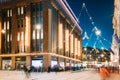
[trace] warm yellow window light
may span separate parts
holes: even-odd
[[[7,21],[7,30],[9,30],[9,21]]]
[[[6,21],[4,21],[4,30],[6,30]]]
[[[59,49],[62,49],[63,47],[63,24],[61,22],[59,25],[59,34],[58,32],[59,36],[59,41],[58,39],[59,43]]]
[[[20,41],[20,32],[18,32],[18,35],[17,38],[18,36],[17,40]]]
[[[24,32],[21,32],[21,39],[23,42],[24,38]]]
[[[70,52],[73,53],[73,34],[71,34],[70,37],[70,44],[71,48],[70,46]]]
[[[28,43],[28,17],[26,15],[26,24],[25,37],[25,44],[27,47]]]
[[[75,38],[75,54],[76,56],[78,52],[77,51],[78,45],[77,47],[78,42],[77,44],[77,38]]]
[[[78,39],[78,56],[80,56],[80,41]]]
[[[65,30],[65,51],[69,51],[69,30]]]

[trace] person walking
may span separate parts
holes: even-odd
[[[107,69],[107,67],[106,69],[103,65],[100,69],[100,74],[101,80],[107,80],[108,77],[110,77],[110,73]]]
[[[51,66],[49,66],[48,68],[48,72],[49,74],[51,70]]]
[[[27,78],[31,77],[30,76],[30,73],[28,67],[27,69],[26,65],[23,65],[23,70]]]

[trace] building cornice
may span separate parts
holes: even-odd
[[[74,26],[81,32],[80,35],[82,32],[82,31],[81,27],[80,27],[76,17],[72,10],[66,1],[67,0],[55,0],[56,2],[60,7],[67,15],[66,15],[69,19],[70,17],[70,19],[73,24],[73,26]]]

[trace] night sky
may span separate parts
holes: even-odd
[[[88,35],[88,36],[90,39],[85,39],[82,41],[82,46],[85,47],[87,46],[92,47],[100,48],[102,47],[106,49],[109,49],[111,46],[112,41],[113,29],[112,24],[112,20],[114,9],[114,0],[67,0],[68,3],[75,14],[77,18],[78,18],[78,17],[80,13],[80,11],[81,11],[81,15],[79,18],[80,23],[79,23],[83,31],[82,34],[82,36],[84,36],[84,32],[86,31]],[[96,36],[94,31],[92,32],[92,29],[96,26],[100,31],[101,29],[101,35],[98,39],[97,37],[98,36]],[[83,8],[82,12],[81,9],[82,8],[82,4],[85,3],[87,9],[90,16],[90,17],[87,14],[84,8]],[[89,18],[91,17],[92,17],[92,21],[93,21],[95,26],[93,26]],[[92,35],[91,39],[90,36],[92,33]],[[86,45],[87,44],[89,45]]]

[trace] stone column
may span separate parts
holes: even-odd
[[[83,61],[82,60],[82,36],[80,36],[80,53],[79,60]]]
[[[2,18],[1,14],[1,10],[0,13],[0,54],[2,53],[1,49],[2,51],[2,20],[1,16]]]
[[[11,62],[12,69],[15,69],[15,64],[16,60],[15,56],[13,56],[11,57],[12,63]]]
[[[49,27],[48,29],[49,25],[49,20],[48,22],[49,18],[49,14],[48,11],[49,13],[48,9],[44,9],[43,12],[44,13],[43,18],[44,22],[43,20],[43,27],[44,25],[43,30],[43,34],[44,40],[43,38],[44,50],[42,51],[47,52],[49,51],[49,45],[48,47],[49,42],[48,44],[49,40],[48,34],[49,32]]]
[[[26,56],[26,66],[31,66],[31,56]]]
[[[18,52],[17,51],[17,47],[18,49],[17,42],[17,35],[18,29],[17,29],[18,27],[17,22],[17,18],[16,13],[17,15],[16,9],[13,9],[13,13],[14,13],[12,16],[11,20],[12,24],[11,22],[12,27],[11,31],[12,29],[12,41],[11,46],[12,44],[11,48],[12,46],[12,53]]]
[[[43,57],[43,66],[45,71],[47,71],[49,66],[51,66],[51,55],[49,54],[45,54]]]
[[[0,71],[2,68],[2,57],[0,57]]]
[[[25,16],[26,21],[25,34],[25,50],[26,52],[30,52],[31,44],[31,20],[30,16],[31,18],[30,5],[28,5],[26,9],[26,18]]]
[[[64,59],[64,65],[66,68],[67,61],[68,60]]]

